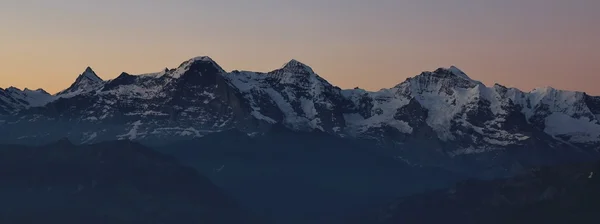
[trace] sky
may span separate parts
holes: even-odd
[[[594,95],[600,95],[600,15],[600,1],[595,0],[301,0],[105,0],[0,0],[0,87],[43,88],[52,93],[67,88],[88,65],[103,79],[116,78],[122,71],[134,74],[157,72],[167,67],[172,68],[191,57],[209,55],[226,70],[270,71],[278,68],[291,59],[296,59],[310,66],[321,76],[333,84],[345,88],[359,87],[370,90],[388,88],[422,72],[455,65],[474,79],[479,80],[489,86],[498,83],[528,91],[536,87],[552,86],[561,89],[584,91]]]

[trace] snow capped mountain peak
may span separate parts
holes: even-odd
[[[190,59],[184,62],[176,69],[168,75],[172,78],[178,79],[190,71],[193,70],[200,73],[225,73],[225,70],[219,65],[211,58],[207,56],[199,56]],[[168,70],[165,72],[169,72]]]
[[[590,116],[591,113],[585,104],[585,93],[581,92],[574,91],[558,90],[551,87],[544,87],[540,88],[536,88],[529,93],[527,99],[529,108],[534,109],[534,110],[539,108],[549,112],[559,112],[568,114],[572,116],[584,116],[585,113]]]
[[[534,88],[529,94],[529,100],[532,105],[537,105],[546,101],[550,104],[550,100],[553,103],[560,99],[560,101],[567,102],[570,104],[574,103],[573,101],[581,100],[583,97],[583,92],[568,91],[560,90],[555,89],[551,87],[543,87],[539,88]]]
[[[80,74],[72,85],[68,88],[56,94],[62,97],[71,97],[83,93],[87,93],[96,90],[101,87],[104,82],[92,69],[91,67],[87,67],[84,72]]]
[[[483,85],[481,82],[471,79],[467,74],[457,67],[455,66],[451,66],[447,68],[442,67],[434,71],[434,73],[450,74],[456,77],[462,78],[462,79],[473,82],[479,84]]]
[[[536,88],[527,94],[525,102],[522,102],[523,106],[523,112],[531,122],[538,124],[543,128],[545,132],[555,137],[567,140],[571,143],[598,144],[600,141],[600,121],[595,113],[596,109],[594,104],[586,99],[590,98],[583,92],[560,90],[555,89],[551,87],[544,87],[540,88]]]
[[[282,67],[283,68],[290,66],[306,66],[305,64],[295,59],[291,59],[289,62],[285,63]]]
[[[466,79],[470,79],[464,72],[455,66],[453,65],[454,66],[450,66],[447,70],[456,75],[462,77]]]
[[[187,61],[198,61],[213,62],[213,63],[215,62],[211,57],[207,56],[199,56],[192,58]]]
[[[304,74],[315,74],[311,67],[305,64],[294,59],[291,60],[283,65],[281,69],[285,71]]]
[[[51,95],[42,89],[32,90],[25,88],[24,90],[14,87],[10,87],[5,90],[5,94],[1,94],[2,91],[0,91],[0,95],[5,96],[3,97],[0,96],[0,106],[3,102],[1,101],[10,101],[11,107],[18,109],[22,109],[32,107],[42,106],[53,100],[54,96]]]
[[[88,79],[93,82],[102,82],[103,80],[99,77],[97,75],[93,70],[92,68],[88,66],[82,74],[80,75],[81,79],[85,78]]]
[[[244,71],[225,72],[211,57],[201,56],[186,60],[174,69],[166,68],[155,73],[132,75],[125,73],[114,79],[105,82],[89,67],[79,76],[74,84],[56,97],[50,97],[42,90],[20,90],[13,87],[0,92],[0,100],[7,103],[0,102],[0,114],[10,114],[60,98],[74,98],[63,101],[75,105],[73,113],[83,121],[97,121],[122,117],[127,118],[127,136],[138,139],[163,133],[185,136],[203,136],[198,130],[215,131],[236,127],[251,131],[263,130],[253,122],[274,124],[278,123],[295,130],[318,130],[342,136],[355,136],[379,138],[391,138],[396,143],[411,138],[412,134],[424,133],[459,146],[471,153],[481,149],[468,149],[484,145],[494,147],[523,144],[536,130],[571,143],[593,144],[600,142],[600,97],[591,97],[582,92],[562,91],[547,87],[525,92],[497,84],[488,88],[480,82],[472,79],[456,66],[444,67],[422,73],[405,81],[393,88],[372,92],[360,89],[343,90],[332,85],[313,71],[311,67],[293,58],[281,67],[268,73]],[[160,120],[161,124],[155,127],[151,125],[153,117],[179,119],[175,124],[172,120]],[[88,101],[101,103],[86,105],[79,105]],[[115,106],[117,102],[129,102],[125,105]]]
[[[118,79],[120,77],[125,77],[134,76],[126,72],[121,72],[121,74],[115,79]]]
[[[312,68],[305,64],[294,59],[291,59],[288,63],[284,64],[282,68],[269,72],[268,74],[276,79],[279,84],[293,85],[302,88],[309,89],[313,89],[318,92],[324,88],[332,87],[332,85],[313,71]]]
[[[454,66],[447,68],[441,67],[432,72],[430,71],[426,71],[414,77],[412,77],[394,87],[405,91],[428,92],[445,92],[451,95],[454,88],[471,89],[478,86],[485,87],[483,83],[472,79],[466,75],[463,71]]]

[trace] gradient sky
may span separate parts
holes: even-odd
[[[67,0],[0,0],[0,87],[43,88],[53,93],[68,87],[86,66],[90,66],[104,79],[114,78],[124,71],[133,74],[155,72],[167,67],[171,68],[194,56],[209,55],[227,71],[238,70],[271,71],[293,58],[308,64],[325,79],[343,88],[359,87],[371,90],[390,87],[425,70],[456,65],[474,79],[481,80],[487,85],[498,83],[528,91],[535,87],[549,86],[564,89],[585,91],[600,96],[600,5],[598,0],[332,0]]]

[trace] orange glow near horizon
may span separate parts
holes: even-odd
[[[0,64],[0,87],[41,88],[53,93],[68,87],[87,66],[91,66],[102,79],[111,79],[123,72],[134,74],[157,72],[167,67],[176,67],[183,61],[196,56],[209,55],[227,71],[236,70],[271,71],[293,58],[309,65],[321,76],[333,84],[345,88],[359,87],[370,90],[389,88],[422,71],[455,65],[464,71],[472,78],[481,81],[489,86],[497,83],[527,91],[536,87],[551,86],[561,89],[584,91],[594,95],[600,95],[600,62],[600,29],[597,25],[600,16],[592,10],[600,7],[600,1],[581,1],[577,3],[549,0],[508,1],[466,0],[453,0],[455,4],[412,0],[383,1],[370,5],[357,1],[339,1],[304,3],[285,3],[262,0],[253,5],[240,1],[236,3],[240,9],[232,8],[232,3],[182,3],[177,5],[166,3],[147,3],[140,5],[107,0],[102,6],[93,7],[77,1],[62,0],[65,5],[44,2],[32,3],[14,2],[0,8]],[[331,10],[335,6],[339,11]]]

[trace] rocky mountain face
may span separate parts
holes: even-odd
[[[389,224],[404,223],[438,223],[450,220],[456,223],[576,223],[599,223],[600,219],[596,209],[600,206],[600,193],[597,189],[600,185],[600,179],[597,175],[600,171],[600,162],[588,162],[565,165],[545,167],[531,169],[518,176],[506,179],[494,180],[476,180],[464,181],[449,189],[434,191],[397,199],[387,205],[371,211],[363,217],[352,217],[345,223],[385,223]]]
[[[68,88],[56,94],[57,96],[64,97],[70,97],[94,91],[100,88],[105,82],[99,77],[96,74],[89,66],[83,73],[79,75],[75,82]]]
[[[38,147],[0,145],[0,203],[0,222],[6,223],[170,223],[263,223],[243,209],[220,189],[192,168],[181,165],[174,158],[158,153],[138,144],[127,141],[115,141],[92,145],[75,146],[66,139],[52,144]]]
[[[21,90],[15,87],[11,87],[7,89],[0,88],[0,115],[9,115],[28,108],[42,106],[54,100],[54,97],[42,89],[34,90],[27,89]]]
[[[319,131],[343,138],[376,139],[380,144],[406,150],[408,157],[421,158],[420,154],[448,157],[502,151],[508,149],[568,149],[587,154],[597,154],[600,149],[600,98],[578,92],[557,90],[549,87],[526,92],[498,85],[490,87],[472,79],[456,67],[441,68],[431,72],[424,72],[391,88],[373,92],[357,89],[343,90],[327,82],[305,64],[292,60],[279,69],[266,73],[243,71],[227,72],[209,57],[197,57],[184,62],[178,67],[151,74],[135,75],[124,73],[112,80],[103,81],[89,68],[79,76],[72,86],[45,101],[38,101],[12,97],[4,91],[0,93],[0,114],[0,141],[10,143],[47,142],[66,137],[77,143],[91,143],[109,140],[126,139],[155,144],[198,138],[210,133],[236,129],[253,136],[267,132],[274,124],[281,124],[292,130],[308,132]]]

